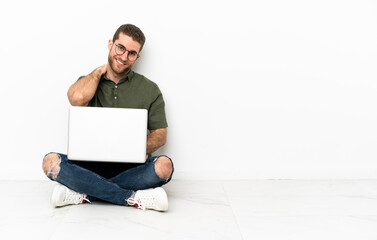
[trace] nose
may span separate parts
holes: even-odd
[[[121,59],[124,61],[126,61],[128,59],[128,55],[129,53],[127,49],[121,56],[120,54]]]

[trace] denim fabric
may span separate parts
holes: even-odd
[[[127,205],[126,200],[136,191],[151,188],[159,187],[169,182],[172,176],[167,179],[162,179],[156,174],[154,166],[155,166],[155,162],[160,156],[155,156],[147,159],[145,164],[127,170],[112,178],[108,179],[105,178],[96,173],[75,164],[74,161],[70,161],[65,154],[57,153],[60,157],[60,168],[57,176],[52,177],[47,175],[51,180],[56,181],[77,192],[87,194],[90,201],[98,199],[119,205]]]

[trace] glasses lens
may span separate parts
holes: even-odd
[[[120,45],[116,45],[118,44],[114,45],[116,46],[115,50],[116,54],[120,55],[124,54],[124,53],[126,50],[124,46]]]
[[[135,61],[137,57],[137,53],[132,51],[130,52],[128,52],[128,59],[131,61]]]

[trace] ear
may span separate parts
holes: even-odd
[[[109,40],[108,45],[108,50],[110,51],[113,44],[112,40]]]

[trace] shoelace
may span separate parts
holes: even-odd
[[[154,206],[155,202],[155,197],[153,196],[142,196],[142,201],[141,199],[129,198],[127,201],[128,204],[131,205],[132,205],[140,209],[146,210],[146,208],[150,208]]]
[[[84,194],[80,194],[72,191],[68,191],[66,194],[64,199],[63,202],[70,203],[78,204],[83,203],[86,201],[87,202],[91,203],[85,196]]]
[[[127,204],[131,206],[135,206],[136,208],[141,209],[145,211],[146,210],[146,206],[145,208],[144,204],[141,203],[140,200],[132,199],[134,198],[131,198],[127,199]]]

